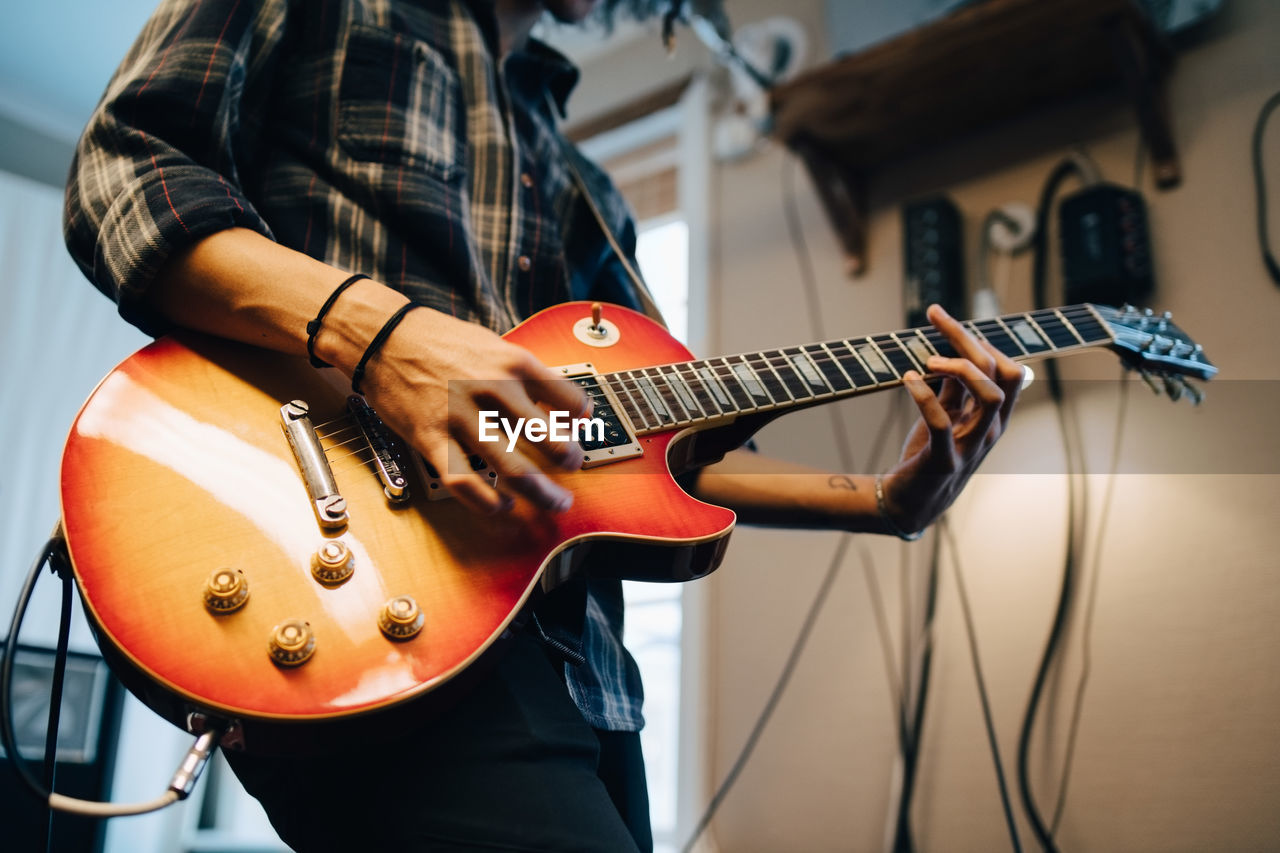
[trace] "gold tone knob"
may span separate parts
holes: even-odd
[[[206,608],[215,615],[227,614],[239,609],[246,602],[249,595],[248,583],[241,571],[228,568],[221,568],[214,571],[206,582],[203,595]]]
[[[349,579],[354,570],[354,559],[349,548],[344,542],[335,539],[327,541],[318,548],[312,559],[312,574],[320,583],[328,585],[338,585]]]
[[[289,619],[275,626],[268,643],[269,655],[277,665],[287,667],[297,666],[308,660],[314,652],[316,643],[314,634],[309,624],[302,619]]]
[[[381,608],[378,619],[379,627],[387,637],[397,640],[403,640],[411,638],[418,634],[423,626],[425,617],[415,600],[408,594],[389,599]]]

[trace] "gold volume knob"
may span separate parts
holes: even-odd
[[[219,615],[230,613],[242,607],[249,597],[248,583],[241,571],[228,568],[221,568],[214,571],[206,582],[203,595],[205,606],[212,613]]]
[[[424,615],[414,599],[408,594],[389,599],[381,608],[378,619],[379,627],[386,636],[392,639],[401,640],[412,638],[422,629],[424,622]]]
[[[349,548],[344,542],[335,539],[327,541],[318,548],[312,559],[312,575],[321,583],[327,585],[337,585],[343,583],[352,575],[354,568],[354,559]]]
[[[276,665],[288,667],[301,665],[311,657],[315,649],[315,636],[308,622],[300,619],[290,619],[275,625],[268,643],[269,654]]]

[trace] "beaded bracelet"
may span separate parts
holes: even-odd
[[[316,317],[305,326],[308,336],[306,347],[311,366],[318,368],[324,368],[332,366],[318,358],[314,351],[315,341],[322,324],[323,320],[339,296],[351,285],[360,280],[370,278],[366,274],[358,273],[351,276],[338,285],[322,305]]]
[[[417,303],[409,302],[401,306],[385,323],[369,344],[352,373],[352,390],[358,394],[362,393],[361,385],[368,362],[381,348],[387,339],[407,313],[414,308],[420,307]]]
[[[923,530],[912,533],[905,532],[894,522],[888,512],[882,483],[883,475],[877,474],[874,481],[875,496],[879,516],[888,532],[896,536],[901,540],[910,542],[919,540],[923,535]]]

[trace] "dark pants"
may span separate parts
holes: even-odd
[[[587,724],[567,693],[557,667],[537,640],[520,634],[493,671],[447,711],[389,745],[344,751],[338,743],[330,753],[302,758],[228,754],[228,760],[248,792],[261,801],[281,838],[298,852],[393,850],[400,852],[482,850],[631,852],[652,850],[644,767],[637,733],[597,732]]]

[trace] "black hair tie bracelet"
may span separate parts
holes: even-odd
[[[353,391],[358,394],[363,393],[361,385],[368,362],[381,348],[387,339],[407,313],[412,309],[420,306],[413,302],[408,302],[400,307],[385,323],[369,344],[355,368],[351,379]]]
[[[366,274],[358,273],[351,276],[338,285],[322,305],[316,317],[305,326],[308,337],[306,347],[311,366],[318,368],[324,368],[332,366],[315,355],[314,349],[316,337],[321,328],[323,320],[341,294],[354,283],[360,280],[370,278]]]

